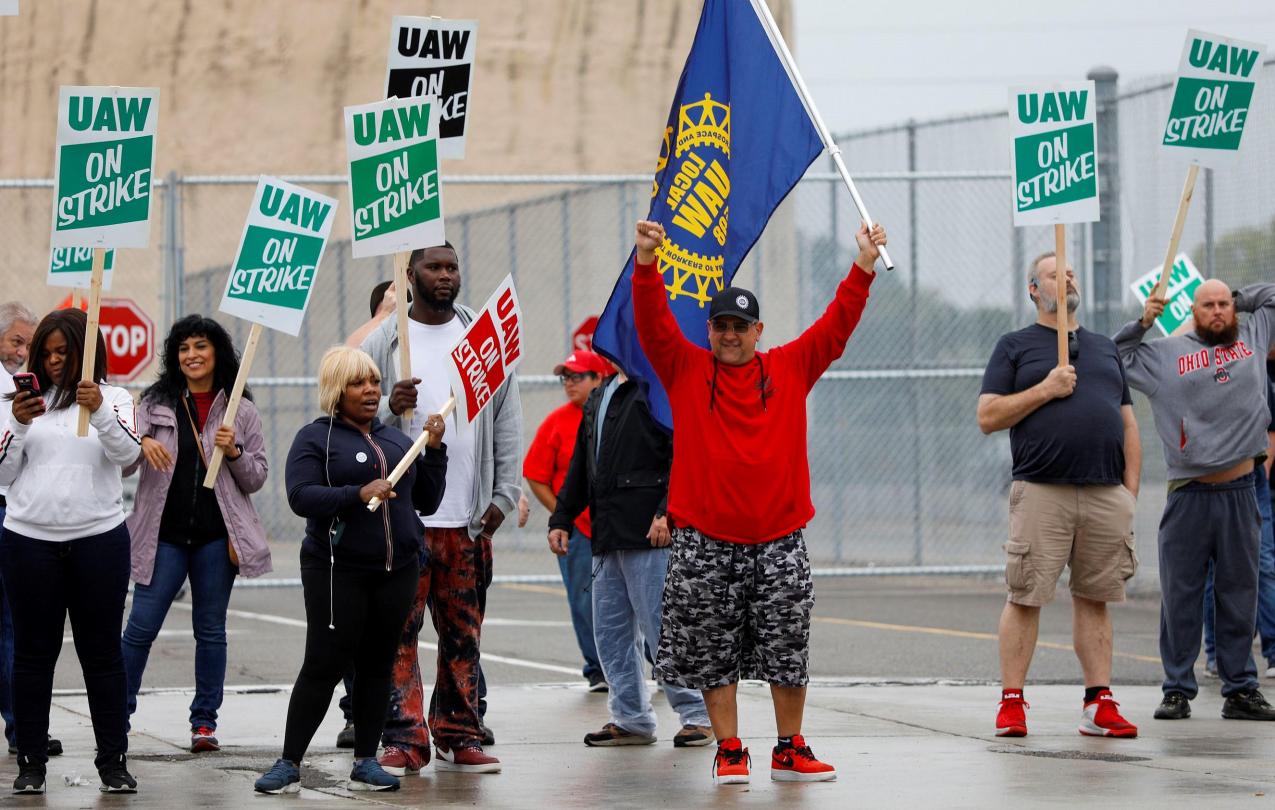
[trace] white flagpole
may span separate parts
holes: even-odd
[[[876,221],[872,219],[841,156],[841,150],[832,137],[818,110],[787,46],[769,10],[765,0],[750,0],[753,6],[785,66],[790,77],[810,116],[827,151],[844,182],[863,221],[875,226]],[[887,270],[893,271],[894,265],[885,247],[880,246],[880,257]]]

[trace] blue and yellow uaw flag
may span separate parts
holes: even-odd
[[[707,305],[713,295],[728,285],[775,210],[823,149],[821,138],[754,5],[765,0],[705,0],[695,39],[679,81],[661,143],[647,219],[662,223],[668,235],[657,256],[673,311],[688,339],[707,347]],[[667,396],[639,344],[633,318],[631,281],[634,258],[631,253],[597,326],[593,345],[644,386],[653,416],[671,430],[672,420]]]

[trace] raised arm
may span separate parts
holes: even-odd
[[[663,226],[656,222],[638,221],[636,228],[633,285],[633,313],[640,344],[646,357],[666,387],[677,374],[681,358],[698,347],[686,338],[670,308],[662,277],[658,269],[655,251],[661,244],[665,236]]]
[[[1120,329],[1113,339],[1126,372],[1129,385],[1151,396],[1158,386],[1154,373],[1154,347],[1144,343],[1144,336],[1164,310],[1165,300],[1158,298],[1149,298],[1144,306],[1144,313],[1140,319],[1130,322]]]
[[[1256,283],[1240,288],[1234,295],[1234,306],[1238,312],[1251,313],[1249,322],[1254,325],[1254,335],[1265,353],[1275,346],[1275,283]]]

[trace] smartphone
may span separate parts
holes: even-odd
[[[29,392],[38,395],[40,394],[39,384],[35,375],[29,372],[21,372],[13,375],[14,384],[18,392]]]

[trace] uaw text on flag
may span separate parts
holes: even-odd
[[[696,35],[678,84],[661,143],[647,219],[660,222],[668,234],[657,255],[672,310],[687,338],[707,347],[707,305],[713,295],[728,285],[775,210],[823,148],[821,137],[763,23],[758,0],[705,0]],[[633,262],[631,253],[597,326],[593,346],[643,385],[653,416],[669,429],[672,423],[667,397],[640,347],[633,319],[631,294]]]

